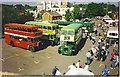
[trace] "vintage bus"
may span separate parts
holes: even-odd
[[[83,21],[79,22],[75,22],[65,21],[59,21],[58,25],[63,27],[71,24],[74,23],[82,24],[83,25],[82,30],[83,28],[83,32],[88,33],[89,33],[93,32],[94,28],[94,23],[92,22],[81,22]],[[61,29],[61,28],[60,27],[60,29]]]
[[[83,32],[88,33],[92,33],[94,30],[94,23],[92,22],[77,22],[83,25],[82,30],[83,28]]]
[[[22,24],[12,23],[8,23],[10,24],[5,24],[4,27],[4,31],[5,41],[8,45],[9,44],[14,47],[15,46],[27,49],[29,49],[29,50],[34,52],[36,50],[40,48],[42,44],[40,40],[40,39],[42,35],[42,31],[39,31],[38,28],[40,27],[29,25]]]
[[[55,45],[59,43],[59,29],[57,28],[59,28],[58,24],[46,23],[34,21],[29,21],[24,24],[32,25],[35,25],[41,27],[38,29],[43,31],[43,36],[46,36],[44,37],[46,41],[50,42],[51,45]]]
[[[76,52],[76,48],[80,41],[82,37],[82,24],[73,23],[75,24],[71,24],[66,27],[64,27],[61,29],[60,36],[60,45],[58,49],[58,53],[61,54],[72,55]]]

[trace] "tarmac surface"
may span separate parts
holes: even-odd
[[[2,52],[2,57],[0,59],[2,62],[2,72],[8,72],[8,76],[10,72],[11,73],[12,73],[20,75],[41,75],[45,73],[45,75],[51,75],[52,69],[56,66],[58,67],[60,72],[63,73],[68,71],[69,70],[68,67],[70,65],[74,62],[76,64],[79,59],[81,62],[81,64],[83,67],[86,61],[86,53],[90,48],[91,50],[92,42],[89,38],[87,39],[83,38],[80,43],[79,48],[80,48],[78,53],[75,55],[74,56],[70,56],[62,55],[58,53],[58,46],[49,46],[46,48],[42,50],[40,50],[36,52],[32,52],[28,50],[17,47],[11,47],[11,46],[6,44],[4,39],[0,39],[2,42],[2,51],[1,50],[0,52]],[[119,74],[119,69],[118,65],[115,69],[110,69],[111,62],[110,59],[110,53],[112,52],[113,48],[117,50],[118,50],[118,44],[115,48],[112,46],[110,47],[109,52],[110,52],[107,57],[105,61],[104,62],[100,61],[98,61],[95,59],[94,58],[92,62],[89,66],[89,68],[95,75],[99,76],[102,75],[102,71],[104,67],[105,63],[106,64],[110,71],[109,75],[116,76],[120,75]],[[97,25],[103,21],[96,21],[96,25]],[[98,41],[99,36],[96,36],[96,41]],[[101,34],[103,32],[99,30],[99,27],[98,30]],[[97,42],[95,45],[97,46]]]

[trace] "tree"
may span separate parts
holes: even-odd
[[[92,3],[88,4],[88,5],[85,12],[85,16],[88,18],[94,17],[97,16],[104,16],[105,15],[105,11],[103,5],[103,3],[98,3],[100,4],[95,3]]]
[[[71,21],[69,20],[72,19],[72,14],[69,9],[66,11],[65,18],[67,21]]]
[[[82,15],[81,17],[82,14],[80,12],[80,6],[78,5],[74,5],[74,10],[72,12],[72,17],[75,22],[75,19],[81,19]]]

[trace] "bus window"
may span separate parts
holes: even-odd
[[[27,39],[25,38],[21,39],[26,42],[27,42]]]
[[[33,32],[38,32],[38,29],[33,29]]]
[[[52,27],[48,26],[48,30],[51,30],[51,28]]]
[[[28,32],[32,32],[31,29],[28,29]]]
[[[72,31],[68,31],[68,35],[74,35],[74,32]]]
[[[46,25],[45,27],[44,25],[43,29],[47,29]]]
[[[58,25],[57,27],[56,25],[56,29],[59,29]]]
[[[28,38],[28,42],[31,42],[31,40],[32,39]]]
[[[63,30],[61,32],[62,36],[63,35],[67,34],[67,31]]]
[[[117,36],[117,33],[110,33],[109,35],[113,36]]]
[[[55,27],[53,25],[52,29],[55,30]]]

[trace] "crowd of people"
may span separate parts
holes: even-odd
[[[92,71],[90,70],[89,69],[89,65],[93,62],[91,61],[96,60],[104,62],[106,59],[108,55],[109,54],[110,54],[110,58],[109,60],[111,61],[111,65],[110,67],[111,69],[115,69],[117,65],[118,66],[119,65],[119,61],[118,60],[119,54],[118,50],[115,49],[116,45],[117,47],[116,41],[113,45],[111,42],[107,37],[108,26],[107,28],[102,27],[102,28],[96,28],[94,32],[92,33],[86,34],[88,35],[90,35],[86,37],[92,41],[92,45],[90,49],[86,52],[86,62],[84,66],[83,66],[80,64],[80,60],[77,60],[79,61],[75,64],[74,62],[72,65],[68,66],[69,69],[74,68],[81,68],[85,69],[89,71]],[[104,66],[104,69],[100,71],[102,71],[102,75],[107,76],[108,76],[110,71],[106,63]],[[110,47],[113,47],[112,54],[110,48]],[[55,67],[53,70],[57,70],[59,69]],[[96,37],[97,35],[99,39],[97,40],[96,41]],[[101,29],[102,32],[98,32],[99,29]],[[51,74],[55,75],[54,73]]]
[[[94,56],[94,59],[97,59],[99,61],[103,61],[103,63],[106,59],[109,53],[110,53],[110,55],[110,59],[109,59],[111,62],[111,67],[109,68],[114,69],[115,69],[119,62],[118,59],[119,54],[118,50],[115,49],[115,48],[117,45],[115,40],[114,44],[106,37],[107,35],[108,27],[106,28],[102,27],[101,30],[103,34],[99,33],[98,34],[97,28],[94,33],[90,33],[89,35],[89,39],[92,41],[92,45],[90,50],[88,50],[88,52],[86,54],[86,60],[88,61],[86,61],[89,66],[92,61]],[[107,74],[111,71],[109,71],[106,64],[105,67],[102,72],[103,72],[103,75],[109,75]],[[113,51],[111,54],[110,52],[110,50],[111,52],[110,47],[114,47],[113,48],[112,52]],[[99,38],[98,41],[96,40],[96,36],[100,37]]]

